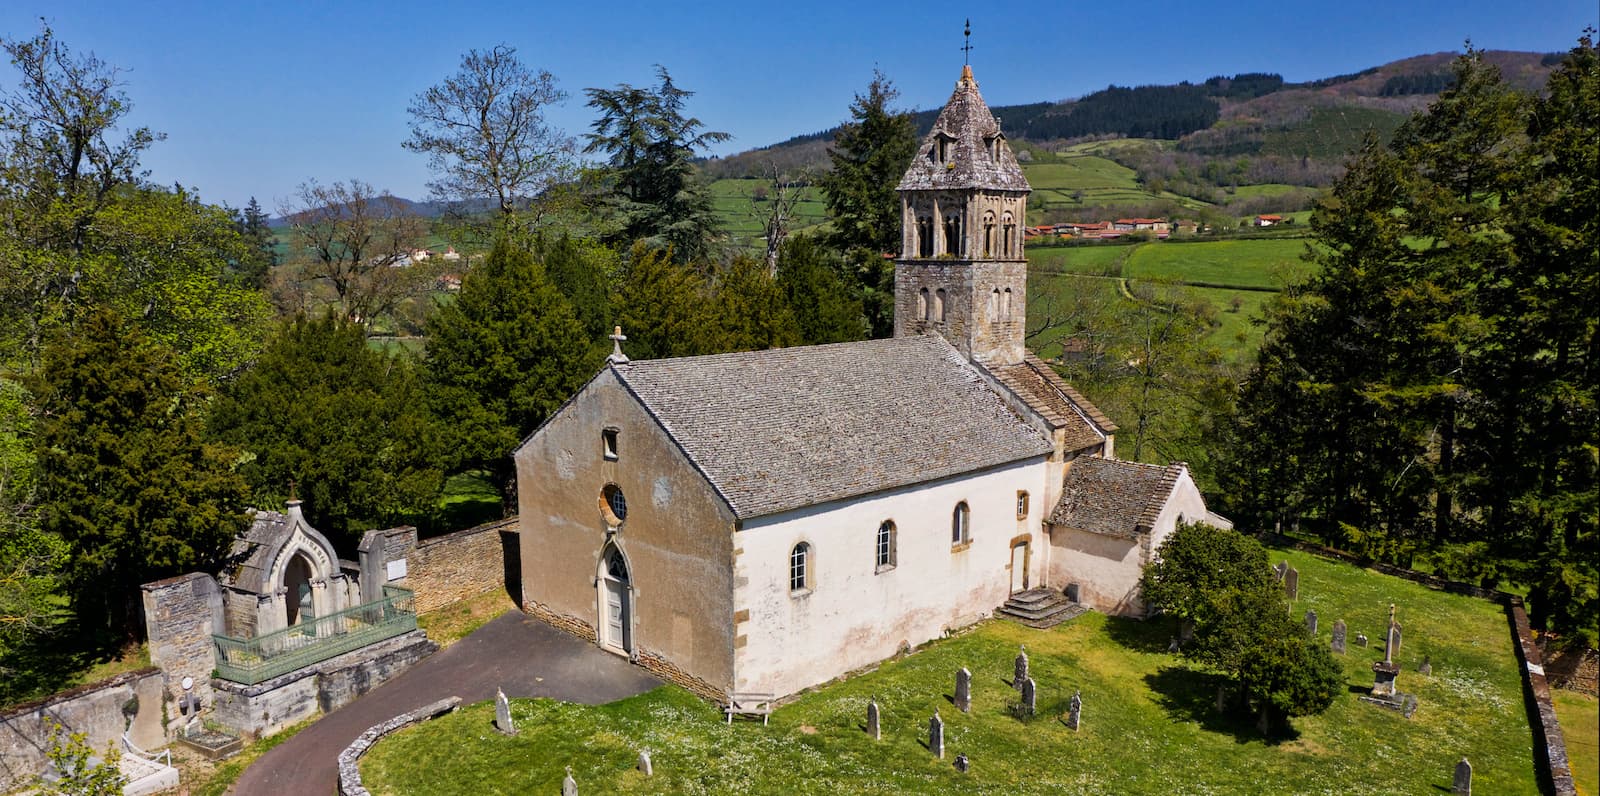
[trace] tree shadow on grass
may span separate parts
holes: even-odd
[[[77,684],[76,680],[90,667],[119,658],[125,640],[106,632],[96,632],[83,629],[75,619],[68,618],[48,630],[29,637],[0,655],[0,706],[8,706],[40,698]]]
[[[1162,618],[1142,620],[1114,616],[1106,618],[1105,627],[1106,634],[1116,643],[1130,650],[1147,653],[1162,653],[1168,650],[1171,640],[1177,633],[1177,626],[1175,622]]]
[[[1155,673],[1146,675],[1144,679],[1154,695],[1154,701],[1174,720],[1194,722],[1207,731],[1234,736],[1237,743],[1260,741],[1274,745],[1299,739],[1299,733],[1288,723],[1280,722],[1264,736],[1257,727],[1253,716],[1244,713],[1235,703],[1225,712],[1217,712],[1215,702],[1219,687],[1227,686],[1227,680],[1223,675],[1174,666],[1164,666]]]

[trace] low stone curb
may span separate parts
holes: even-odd
[[[359,759],[379,740],[401,729],[454,711],[461,702],[460,697],[450,697],[400,715],[368,729],[338,755],[339,793],[343,796],[370,796],[370,792],[364,787],[359,770]]]

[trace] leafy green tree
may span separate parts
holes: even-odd
[[[58,334],[45,349],[43,365],[31,382],[39,417],[36,446],[43,529],[65,541],[72,553],[64,574],[74,607],[85,626],[132,632],[137,622],[137,585],[218,562],[244,524],[245,482],[234,469],[238,451],[205,440],[202,417],[209,395],[182,371],[172,356],[136,327],[103,308],[86,320],[79,334]]]
[[[623,266],[613,303],[618,323],[628,337],[625,351],[632,359],[650,359],[708,354],[719,350],[716,332],[718,313],[713,301],[711,289],[699,271],[677,263],[664,251],[636,244]]]
[[[747,256],[738,256],[719,273],[716,288],[716,302],[719,312],[717,349],[722,352],[758,350],[791,346],[801,342],[795,318],[777,282],[761,263]]]
[[[4,660],[7,652],[45,631],[57,617],[56,598],[60,588],[58,573],[66,558],[66,548],[58,539],[39,528],[36,498],[36,459],[33,447],[33,421],[30,415],[30,397],[20,382],[0,377],[0,661]]]
[[[620,268],[619,258],[614,250],[590,239],[579,239],[564,235],[541,237],[535,241],[534,249],[550,280],[570,302],[588,337],[609,352],[608,337],[612,332],[611,280]]]
[[[889,78],[876,69],[865,94],[856,94],[850,108],[852,120],[841,126],[828,153],[833,168],[820,179],[834,231],[832,242],[842,251],[859,248],[878,253],[897,252],[902,228],[896,189],[918,146],[911,114],[888,107],[899,95]]]
[[[109,742],[106,751],[96,761],[94,748],[89,745],[86,733],[70,731],[57,721],[51,720],[48,744],[45,753],[58,778],[53,781],[40,781],[42,793],[64,796],[121,796],[126,780],[116,762],[118,754],[114,742]]]
[[[506,511],[515,511],[515,469],[510,455],[517,444],[581,387],[599,365],[598,350],[568,301],[546,276],[545,269],[531,254],[502,238],[483,263],[468,272],[455,301],[438,306],[428,325],[427,379],[435,412],[444,426],[455,470],[484,470],[503,493]]]
[[[409,357],[387,355],[367,345],[363,328],[329,312],[314,319],[301,315],[281,325],[253,367],[223,389],[208,421],[211,436],[246,453],[240,468],[260,508],[280,506],[294,487],[309,521],[349,551],[365,529],[426,520],[442,482],[435,431],[422,394],[420,380]]]
[[[704,259],[721,230],[708,193],[693,162],[698,152],[732,137],[725,132],[705,131],[700,119],[684,116],[684,101],[694,93],[675,86],[665,68],[657,65],[658,85],[644,88],[621,83],[615,89],[585,88],[589,105],[601,114],[586,137],[585,153],[603,153],[608,161],[602,175],[609,188],[604,207],[620,221],[619,243],[626,244],[642,240],[653,246],[672,249],[681,262]]]
[[[853,289],[854,276],[846,272],[844,261],[808,235],[797,235],[787,239],[779,251],[777,284],[794,315],[801,340],[807,345],[862,340],[867,330],[859,292]]]

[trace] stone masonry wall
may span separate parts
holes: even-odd
[[[211,672],[216,668],[215,647],[212,635],[220,631],[222,604],[221,589],[214,579],[202,573],[192,573],[141,585],[143,605],[151,663],[166,674],[166,698],[175,704],[181,695],[181,681],[185,676],[193,678],[193,692],[204,707],[212,703],[210,684]]]
[[[402,584],[416,593],[416,611],[422,613],[499,588],[506,588],[502,532],[515,533],[518,519],[513,517],[461,531],[420,541],[416,547],[406,555],[408,574]]]
[[[166,744],[163,722],[163,675],[158,669],[148,668],[56,694],[45,699],[17,706],[0,714],[0,792],[8,792],[25,785],[46,769],[51,722],[60,722],[68,731],[86,733],[89,745],[102,756],[110,743],[121,749],[120,738],[125,731],[136,746],[149,750]]]

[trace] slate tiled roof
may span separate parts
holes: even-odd
[[[1118,430],[1114,423],[1063,379],[1047,364],[1031,352],[1027,352],[1023,362],[1009,365],[980,361],[981,365],[1009,390],[1045,419],[1052,429],[1064,430],[1064,448],[1066,452],[1082,451],[1103,444],[1105,436]]]
[[[1002,137],[998,142],[996,157],[990,158],[985,139],[1000,135],[1000,125],[982,98],[969,67],[965,67],[954,92],[921,145],[898,186],[898,190],[931,190],[984,188],[998,190],[1028,192],[1030,188],[1018,163]],[[941,163],[937,157],[936,142],[941,135],[953,139],[947,159]]]
[[[232,542],[228,562],[221,574],[221,580],[226,585],[249,592],[261,594],[269,593],[275,586],[267,582],[269,572],[280,551],[293,534],[297,525],[304,530],[314,543],[324,548],[330,560],[337,560],[335,550],[325,537],[306,523],[298,508],[299,503],[290,503],[291,514],[270,511],[258,510],[251,525]]]
[[[1186,467],[1181,464],[1162,466],[1101,458],[1079,458],[1072,463],[1065,478],[1062,496],[1048,518],[1051,524],[1122,538],[1134,538],[1151,530]]]
[[[1050,441],[1012,412],[969,363],[943,338],[929,335],[696,357],[635,361],[613,366],[617,375],[727,500],[738,518],[750,518],[931,480],[1049,454]]]

